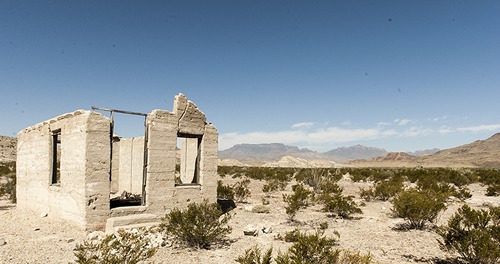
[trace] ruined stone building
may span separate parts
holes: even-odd
[[[144,137],[125,139],[116,137],[113,133],[113,112],[118,110],[111,110],[111,119],[95,111],[78,110],[43,122],[22,130],[18,135],[17,158],[17,207],[64,219],[87,231],[102,230],[111,230],[115,227],[155,223],[171,209],[207,199],[211,202],[216,202],[218,143],[218,133],[214,125],[207,123],[204,113],[183,95],[179,94],[175,98],[172,112],[165,110],[155,110],[145,115],[145,132]]]

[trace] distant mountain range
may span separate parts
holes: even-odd
[[[435,149],[419,151],[411,153],[399,152],[388,152],[384,149],[357,145],[349,147],[343,147],[321,153],[304,148],[289,146],[280,143],[266,144],[240,144],[219,152],[219,158],[235,165],[248,164],[254,165],[279,166],[283,165],[290,166],[296,164],[303,166],[323,166],[327,167],[332,165],[331,161],[339,163],[348,163],[352,166],[417,166],[454,167],[473,167],[500,168],[500,132],[484,140],[478,140],[472,143],[444,150]],[[0,136],[0,162],[15,161],[16,157],[17,139],[12,137]]]
[[[348,147],[341,147],[325,152],[318,152],[310,150],[306,148],[299,148],[295,146],[290,146],[279,143],[272,143],[270,144],[239,144],[234,146],[227,150],[219,151],[219,159],[233,159],[245,163],[262,163],[275,162],[287,156],[297,158],[308,160],[325,160],[339,162],[348,162],[354,160],[369,160],[378,157],[386,156],[389,153],[384,149],[359,145]],[[436,152],[438,149],[428,150],[411,153],[409,155],[422,155]]]

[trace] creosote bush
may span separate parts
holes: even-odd
[[[223,214],[217,203],[208,203],[206,199],[201,203],[192,203],[184,210],[174,209],[163,218],[160,227],[164,229],[171,234],[175,235],[180,241],[184,242],[189,246],[200,248],[208,248],[213,244],[222,241],[225,236],[230,233],[232,229],[227,224],[230,219],[230,214]]]
[[[224,185],[221,180],[218,180],[217,191],[217,196],[219,199],[223,199],[234,200],[235,193],[232,187],[228,185]]]
[[[500,206],[490,207],[489,211],[485,210],[476,210],[472,209],[467,205],[463,205],[450,219],[447,225],[439,228],[438,233],[444,241],[439,241],[441,246],[446,250],[458,253],[461,259],[468,263],[500,263]]]
[[[410,189],[401,193],[392,201],[393,209],[397,216],[404,218],[408,220],[410,229],[424,229],[426,222],[434,222],[439,212],[446,209],[445,200],[444,196],[431,190],[424,190]]]
[[[276,259],[276,262],[281,264],[296,263],[337,263],[339,256],[339,251],[331,248],[337,243],[337,239],[324,236],[324,231],[320,230],[316,230],[314,234],[309,234],[298,232],[297,239],[288,250],[286,253],[279,253]],[[338,232],[334,234],[338,236]]]
[[[375,200],[386,201],[395,196],[403,190],[404,185],[402,179],[389,179],[391,180],[380,181],[374,184],[375,186],[366,190],[362,189],[360,192],[360,196],[367,201]]]
[[[263,254],[258,246],[255,246],[251,248],[246,250],[243,256],[240,256],[235,259],[236,262],[243,264],[270,264],[272,260],[272,253],[273,249],[271,248],[269,249]]]
[[[234,195],[235,199],[239,202],[246,202],[247,198],[249,198],[251,194],[250,190],[249,189],[250,180],[248,179],[244,179],[240,181],[235,183],[232,187],[232,188],[234,191]]]
[[[317,264],[367,264],[372,262],[372,258],[370,254],[364,255],[358,252],[354,252],[347,250],[332,249],[338,239],[324,236],[324,231],[318,230],[312,234],[303,233],[296,229],[284,235],[292,238],[284,241],[293,242],[286,252],[279,252],[275,259],[272,258],[272,248],[268,249],[263,256],[260,249],[256,246],[246,250],[244,255],[237,258],[237,262],[246,264],[265,263],[273,263],[273,259],[276,264]],[[334,232],[335,236],[339,237],[338,233]]]
[[[142,237],[138,234],[119,229],[118,231],[118,235],[113,234],[105,236],[102,240],[86,240],[79,244],[77,244],[74,250],[74,255],[76,259],[76,263],[83,264],[112,264],[119,263],[134,264],[147,259],[154,255],[156,251],[156,248],[150,246],[147,238]]]
[[[323,211],[336,214],[341,217],[347,218],[356,213],[362,213],[362,210],[358,206],[353,199],[355,196],[346,196],[342,195],[343,188],[334,182],[330,180],[326,180],[321,183],[320,187],[321,193],[317,196],[316,200],[323,204]]]
[[[312,194],[312,192],[304,187],[302,184],[292,185],[293,194],[283,194],[283,200],[286,204],[285,209],[288,216],[291,221],[293,221],[299,209],[308,207],[310,202],[310,197]]]

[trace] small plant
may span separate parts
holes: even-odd
[[[232,187],[228,185],[224,185],[221,180],[218,180],[217,191],[217,197],[220,199],[224,199],[233,200],[235,195]]]
[[[272,260],[272,253],[273,249],[271,248],[267,250],[263,255],[261,251],[257,246],[255,246],[251,248],[246,250],[243,256],[240,256],[234,260],[237,262],[243,264],[270,264]]]
[[[250,197],[251,193],[248,186],[249,186],[250,181],[249,179],[245,179],[235,183],[232,188],[234,191],[234,196],[238,202],[245,202],[248,197]]]
[[[342,252],[341,259],[338,263],[345,264],[367,264],[372,263],[373,260],[371,254],[369,253],[365,255],[361,254],[358,250],[358,252],[348,251],[350,250],[346,250]]]
[[[393,197],[402,191],[404,186],[402,180],[392,179],[390,180],[380,181],[376,183],[374,187],[367,190],[361,190],[360,195],[363,198],[367,201],[369,201],[373,199],[377,200],[386,201]]]
[[[426,222],[434,222],[437,217],[438,213],[447,208],[444,202],[444,198],[442,195],[430,190],[421,190],[411,189],[400,193],[392,202],[393,206],[393,210],[398,216],[409,220],[409,229],[424,229]]]
[[[472,197],[472,195],[467,187],[461,187],[455,192],[454,196],[462,201],[464,201]]]
[[[156,251],[156,248],[150,246],[149,241],[146,237],[142,237],[138,234],[119,229],[118,232],[118,237],[113,234],[105,236],[102,240],[87,240],[77,245],[73,251],[76,259],[76,263],[83,264],[108,264],[121,263],[134,264],[147,259],[154,255]]]
[[[10,202],[12,203],[16,203],[16,176],[14,173],[10,173],[5,176],[6,178],[6,182],[2,184],[0,184],[0,197],[6,195]]]
[[[300,230],[296,229],[294,229],[292,230],[284,233],[286,234],[283,236],[280,234],[278,234],[276,238],[277,240],[281,240],[287,242],[294,242],[298,241],[298,237],[300,234]]]
[[[275,261],[280,264],[305,263],[338,263],[340,250],[332,250],[333,245],[337,242],[337,239],[324,236],[324,231],[318,230],[313,234],[309,234],[298,232],[297,241],[289,248],[287,252],[282,255],[281,251]],[[338,233],[334,233],[338,238]]]
[[[302,184],[292,185],[292,189],[294,193],[289,195],[283,194],[283,201],[287,204],[285,207],[286,212],[290,220],[293,221],[299,209],[306,208],[309,204],[309,200],[312,193],[311,191],[306,189]]]
[[[358,206],[354,200],[353,201],[354,196],[345,196],[337,194],[332,195],[330,194],[321,194],[317,199],[323,203],[323,211],[331,213],[334,213],[343,218],[349,218],[353,214],[359,214],[363,212]]]
[[[492,184],[487,187],[486,194],[488,196],[499,196],[500,194],[500,184]]]
[[[321,222],[319,225],[319,229],[324,230],[328,229],[329,225],[328,226],[328,222]]]
[[[358,213],[362,213],[361,209],[357,205],[354,201],[352,196],[342,196],[343,188],[339,186],[335,183],[331,181],[324,181],[321,185],[321,194],[319,194],[316,200],[320,201],[323,205],[323,211],[332,213],[336,213],[339,217],[348,218],[351,214]]]
[[[463,205],[452,217],[448,222],[448,225],[442,227],[438,230],[438,234],[442,237],[443,241],[439,241],[440,245],[445,249],[459,254],[462,259],[468,263],[500,263],[500,206],[490,207],[490,211],[482,210],[476,210],[472,209],[467,205]]]
[[[208,248],[213,244],[222,240],[226,235],[230,233],[232,229],[227,224],[230,219],[230,214],[223,214],[219,206],[215,203],[208,204],[207,200],[205,200],[201,203],[193,203],[189,204],[186,210],[180,210],[175,208],[162,219],[161,227],[169,232],[188,245],[193,247],[204,248]]]

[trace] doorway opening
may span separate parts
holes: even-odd
[[[147,123],[147,114],[122,110],[96,107],[92,107],[93,110],[108,111],[111,119],[110,128],[111,156],[110,177],[110,208],[145,205],[146,201],[146,185],[147,147],[148,138]]]

